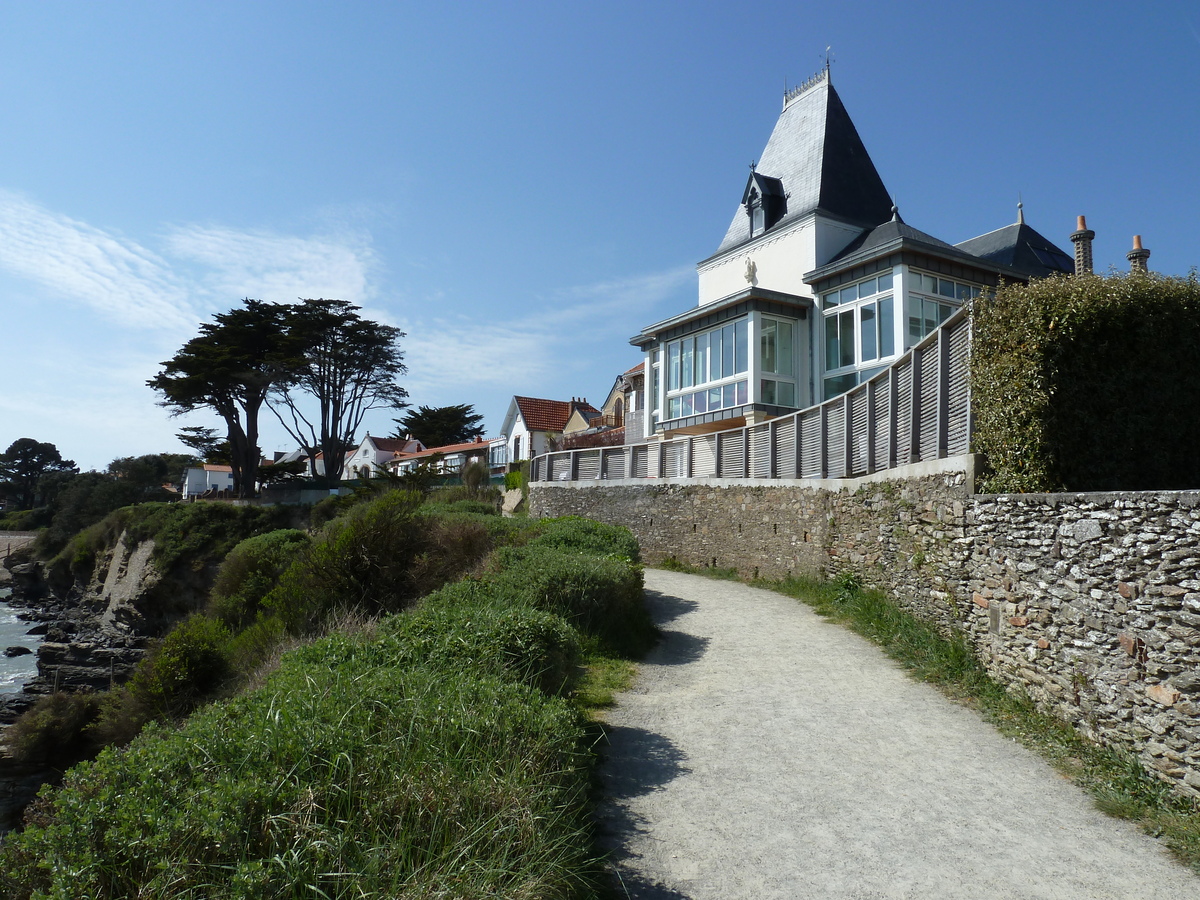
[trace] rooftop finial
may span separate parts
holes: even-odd
[[[784,109],[811,88],[823,83],[829,83],[829,65],[830,59],[826,55],[826,61],[821,70],[811,77],[798,85],[785,91],[784,98]]]
[[[749,168],[752,173],[756,172],[757,161],[755,160],[750,163]]]
[[[831,51],[831,46],[827,45],[824,56],[824,70],[825,78],[829,81],[830,75],[832,58]]]
[[[1020,192],[1018,195],[1018,205],[1017,203],[1018,215],[1017,224],[1021,225],[1025,224],[1023,209],[1023,203]]]

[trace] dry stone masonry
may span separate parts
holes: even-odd
[[[736,568],[744,574],[778,578],[790,573],[831,576],[852,571],[943,631],[963,633],[994,678],[1027,692],[1042,708],[1068,721],[1093,740],[1135,752],[1147,768],[1189,796],[1200,797],[1200,491],[1033,495],[973,495],[974,458],[969,456],[887,472],[889,476],[845,482],[700,480],[667,482],[539,483],[530,487],[534,515],[578,514],[631,527],[650,563],[672,556],[691,565]]]

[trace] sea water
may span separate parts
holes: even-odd
[[[11,594],[11,588],[0,586],[0,694],[20,691],[23,685],[37,674],[36,653],[41,637],[31,635],[27,633],[36,623],[18,619],[18,609],[11,608],[7,602]],[[15,645],[29,648],[34,653],[10,658],[4,655],[4,650]]]

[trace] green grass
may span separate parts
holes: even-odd
[[[194,898],[583,898],[609,896],[589,813],[594,797],[594,751],[601,729],[595,717],[632,678],[631,657],[652,640],[641,598],[642,569],[630,556],[630,535],[578,519],[530,523],[535,539],[499,555],[480,573],[443,587],[403,612],[306,642],[288,652],[242,696],[205,706],[176,728],[153,723],[125,748],[110,748],[67,773],[60,789],[46,789],[27,815],[27,827],[0,846],[0,899],[150,896]],[[373,617],[383,604],[370,598],[350,612]]]
[[[736,568],[702,567],[695,566],[679,560],[672,555],[658,562],[656,566],[662,569],[689,574],[698,574],[718,580],[737,581],[743,580],[741,575]]]
[[[951,698],[975,709],[1002,733],[1041,755],[1061,773],[1091,794],[1096,806],[1106,814],[1137,822],[1146,832],[1159,838],[1181,862],[1200,874],[1200,804],[1176,794],[1168,784],[1146,772],[1133,754],[1092,744],[1065,722],[1039,711],[1027,696],[1011,692],[990,677],[962,638],[948,639],[877,591],[865,589],[850,575],[829,583],[792,577],[779,581],[758,580],[753,584],[793,597],[809,605],[820,614],[872,640],[919,679],[935,685]]]

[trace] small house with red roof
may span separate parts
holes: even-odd
[[[343,478],[348,479],[368,479],[385,470],[396,457],[422,453],[427,449],[421,441],[410,438],[386,438],[374,437],[367,433],[359,447],[348,457]]]
[[[560,438],[575,415],[578,422],[589,422],[596,417],[601,417],[601,412],[582,398],[572,398],[569,402],[519,396],[513,396],[501,429],[507,448],[507,459],[514,463],[548,452],[550,440]]]
[[[399,475],[435,461],[438,472],[445,474],[458,474],[468,465],[481,461],[489,465],[489,470],[494,470],[495,446],[502,450],[504,445],[503,440],[490,440],[478,438],[473,441],[424,449],[415,452],[397,453],[387,464],[387,468],[393,473]]]

